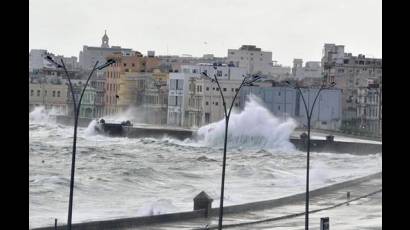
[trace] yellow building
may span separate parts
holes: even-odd
[[[54,109],[59,112],[65,114],[67,110],[67,98],[68,86],[65,84],[40,83],[29,83],[29,111],[33,110],[36,106],[44,106],[48,110]]]

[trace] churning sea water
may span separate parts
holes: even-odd
[[[199,128],[197,139],[189,139],[181,141],[166,137],[157,139],[151,138],[115,138],[98,135],[93,131],[94,121],[86,128],[79,128],[77,147],[77,151],[73,214],[73,222],[149,215],[192,210],[194,196],[203,190],[214,199],[215,204],[219,204],[223,142],[224,120]],[[282,121],[271,114],[255,100],[250,100],[242,112],[233,114],[230,121],[224,205],[229,205],[276,198],[304,191],[305,187],[306,154],[295,149],[288,140],[296,124],[293,120]],[[52,225],[56,217],[61,225],[66,222],[68,205],[73,128],[55,123],[42,108],[38,108],[29,115],[29,227],[36,227]],[[364,155],[360,156],[348,154],[311,153],[311,189],[327,185],[381,171],[381,154]]]

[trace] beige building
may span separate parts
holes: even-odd
[[[344,53],[344,45],[326,44],[323,49],[322,65],[322,69],[325,80],[329,83],[331,82],[335,82],[337,87],[343,90],[342,99],[342,129],[347,131],[356,130],[360,121],[362,116],[361,109],[359,109],[359,99],[368,97],[362,93],[373,92],[360,90],[360,89],[368,87],[372,84],[376,84],[381,88],[377,90],[381,92],[382,70],[382,59],[365,57],[365,55],[354,56],[350,53]],[[376,128],[372,128],[373,132],[376,129],[381,129],[380,125]],[[380,133],[376,131],[375,133]]]
[[[45,83],[29,83],[29,111],[33,110],[36,106],[44,106],[48,110],[54,110],[59,113],[66,114],[67,110],[67,96],[68,86],[65,84],[56,84],[44,82]]]
[[[145,87],[143,95],[143,107],[145,114],[145,118],[144,122],[149,124],[166,125],[167,121],[168,94],[168,87],[167,82],[169,77],[169,73],[163,73],[158,70],[154,70],[150,78],[146,78]]]
[[[132,106],[138,106],[142,104],[142,94],[145,87],[145,78],[151,76],[154,69],[158,68],[159,64],[159,59],[155,57],[143,57],[141,53],[137,52],[133,52],[131,56],[125,56],[121,53],[117,53],[107,56],[107,58],[113,58],[117,62],[106,69],[106,77],[105,88],[106,90],[104,103],[105,111],[105,115],[111,115],[120,111],[123,111]]]

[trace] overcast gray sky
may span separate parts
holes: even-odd
[[[251,44],[273,53],[273,59],[284,65],[291,65],[293,58],[302,58],[306,61],[313,60],[320,61],[323,43],[345,44],[345,50],[354,54],[362,53],[368,56],[382,58],[382,0],[232,0],[76,0],[29,0],[29,49],[46,49],[56,54],[62,54],[66,56],[78,56],[83,45],[99,46],[105,29],[110,39],[110,45],[118,45],[140,51],[145,54],[147,50],[155,50],[156,54],[171,54],[175,55],[188,54],[201,57],[204,53],[212,53],[217,56],[227,56],[227,49],[238,48],[243,44]]]

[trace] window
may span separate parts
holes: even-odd
[[[239,103],[235,103],[235,107],[238,107],[239,105]]]
[[[206,87],[206,91],[209,91],[209,87]]]
[[[280,110],[280,106],[278,106],[278,110]]]
[[[127,66],[125,62],[123,65],[125,68]]]
[[[45,90],[44,96],[47,96],[47,90]]]
[[[207,101],[206,100],[205,105],[209,105],[209,102]]]
[[[252,60],[253,60],[253,56],[252,58],[249,59]]]
[[[281,96],[281,92],[278,92],[278,96]]]
[[[40,90],[37,90],[37,96],[40,96]]]
[[[219,91],[219,88],[216,88],[216,91]]]
[[[231,88],[231,92],[234,92],[234,88]]]
[[[60,97],[60,91],[57,91],[57,97]]]
[[[218,106],[218,102],[215,102],[215,105]]]
[[[55,97],[55,91],[53,91],[52,94],[53,97]]]
[[[217,70],[217,76],[222,76],[222,70]]]
[[[34,96],[34,90],[31,90],[31,96]]]
[[[228,90],[225,88],[223,88],[223,91],[226,92]]]
[[[135,67],[135,63],[132,63],[132,67]]]

